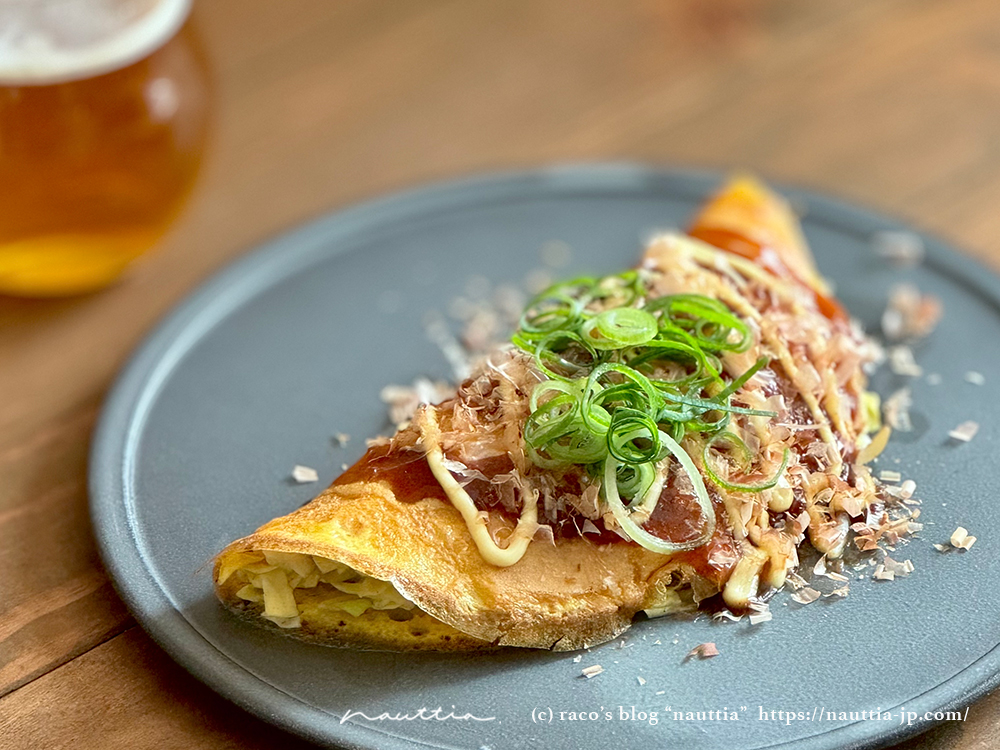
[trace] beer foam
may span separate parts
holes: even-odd
[[[170,39],[182,25],[190,11],[191,0],[0,0],[0,85],[30,85],[51,84],[91,77],[122,68],[145,57]]]

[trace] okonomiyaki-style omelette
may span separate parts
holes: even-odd
[[[233,612],[298,637],[333,645],[392,650],[465,650],[509,646],[573,650],[609,641],[628,628],[637,612],[658,615],[700,606],[758,613],[798,568],[800,545],[809,544],[829,562],[842,557],[857,524],[882,512],[887,499],[866,465],[884,448],[890,429],[879,424],[878,398],[867,392],[864,369],[878,351],[833,298],[815,266],[789,204],[751,179],[734,179],[702,209],[687,232],[656,235],[634,269],[601,278],[580,278],[553,286],[529,303],[511,342],[483,359],[450,399],[421,408],[392,438],[376,444],[314,501],[226,547],[215,559],[214,576],[218,597]]]

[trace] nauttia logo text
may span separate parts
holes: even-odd
[[[341,724],[353,719],[361,719],[372,722],[392,721],[397,722],[422,720],[423,721],[458,721],[489,722],[496,721],[496,716],[482,717],[467,713],[459,712],[453,704],[449,711],[440,706],[432,709],[424,707],[414,710],[377,713],[373,711],[369,712],[351,710],[347,710],[340,720]]]

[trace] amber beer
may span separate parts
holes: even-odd
[[[1,0],[0,5],[0,294],[51,296],[87,292],[107,285],[163,235],[189,192],[198,168],[205,137],[208,96],[204,66],[184,24],[191,0]]]

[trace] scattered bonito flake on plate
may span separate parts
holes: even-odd
[[[967,421],[962,423],[948,433],[952,439],[962,442],[970,442],[975,436],[979,429],[979,424],[974,421]]]
[[[912,266],[919,265],[923,260],[926,254],[923,242],[919,235],[912,232],[899,230],[888,230],[875,233],[871,240],[874,250],[878,255],[895,264],[902,266]]]
[[[964,527],[958,526],[949,539],[952,547],[968,551],[975,543],[977,539],[975,536],[971,536]]]
[[[896,391],[883,402],[882,408],[884,421],[893,429],[903,432],[907,432],[913,429],[909,411],[912,406],[912,396],[910,388],[906,387]]]
[[[338,447],[345,447],[350,439],[350,435],[345,433],[338,433],[333,436],[333,440],[337,443]]]
[[[886,570],[884,565],[881,563],[877,565],[873,574],[873,578],[877,580],[886,580],[891,581],[895,579],[894,571]]]
[[[807,586],[798,590],[791,595],[791,598],[798,603],[804,605],[810,604],[820,598],[821,594],[817,589]]]
[[[685,659],[696,657],[703,659],[711,658],[719,654],[715,642],[707,642],[698,645],[691,650],[686,656]]]
[[[587,679],[590,679],[604,672],[604,668],[600,665],[594,665],[581,669],[581,675]]]
[[[984,375],[975,371],[967,371],[964,377],[967,382],[979,386],[984,386],[986,381]]]
[[[918,377],[923,374],[923,370],[916,362],[911,347],[904,345],[893,346],[889,351],[889,361],[891,369],[895,374],[912,377]]]
[[[582,660],[582,654],[574,657],[572,660],[575,663],[580,663]]]
[[[637,676],[638,685],[643,686],[646,684],[646,680],[642,677],[641,676]]]
[[[843,598],[849,595],[849,585],[845,585],[841,587],[833,590],[824,596],[829,597],[839,597]]]
[[[765,612],[754,613],[749,616],[749,620],[751,625],[756,625],[760,623],[772,620],[772,613],[769,611],[763,611]]]
[[[800,589],[806,586],[806,581],[800,576],[794,572],[790,572],[786,577],[786,581],[796,590]]]
[[[900,472],[892,470],[882,470],[879,475],[879,479],[884,482],[898,483],[902,480],[902,476]]]
[[[907,479],[899,485],[887,485],[883,488],[886,493],[897,500],[904,501],[910,501],[916,490],[916,483],[912,480]],[[920,504],[919,501],[914,501],[913,504]],[[917,514],[920,511],[912,511]]]
[[[314,469],[306,466],[296,465],[292,471],[292,478],[298,483],[308,483],[315,482],[319,480],[318,472]]]
[[[882,564],[885,570],[896,576],[903,577],[907,576],[914,570],[914,566],[910,560],[897,561],[886,555]]]
[[[742,620],[743,615],[735,615],[728,610],[723,609],[711,615],[713,619],[719,621],[726,619],[734,622],[738,622]]]
[[[908,339],[923,338],[931,333],[941,317],[942,307],[940,300],[931,295],[923,295],[915,286],[908,284],[901,284],[892,289],[887,307],[883,314],[881,322],[882,328],[888,340],[893,341]]]

